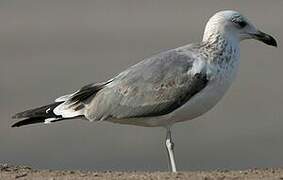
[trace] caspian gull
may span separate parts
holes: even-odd
[[[127,69],[108,81],[101,83],[96,83],[85,86],[74,93],[60,97],[52,104],[19,113],[12,117],[22,120],[12,125],[12,128],[35,123],[50,123],[63,120],[77,118],[87,119],[90,121],[108,121],[116,123],[127,124],[150,127],[164,127],[167,129],[166,142],[170,165],[172,172],[176,172],[176,166],[174,158],[173,145],[170,128],[175,123],[193,119],[203,114],[211,109],[223,96],[231,84],[237,72],[240,58],[240,41],[247,39],[256,39],[272,46],[278,46],[274,38],[260,31],[245,17],[235,11],[228,10],[218,12],[210,18],[206,25],[202,42],[181,47],[163,52],[144,60],[137,64]]]

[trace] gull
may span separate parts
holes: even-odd
[[[240,41],[247,39],[255,39],[261,41],[266,44],[277,47],[277,41],[271,36],[258,30],[249,20],[238,12],[231,10],[225,10],[216,13],[209,19],[206,25],[202,41],[199,43],[190,44],[163,52],[143,60],[137,64],[130,67],[113,78],[105,82],[86,85],[74,93],[57,98],[54,103],[33,109],[18,113],[12,117],[21,120],[12,125],[12,127],[18,127],[30,124],[39,123],[43,123],[47,124],[70,119],[86,119],[90,121],[106,121],[115,123],[149,127],[162,127],[166,128],[166,137],[165,144],[167,149],[170,171],[176,172],[176,165],[174,155],[174,145],[171,135],[171,128],[173,124],[193,119],[207,112],[215,106],[223,96],[230,86],[235,77],[238,70],[240,59]]]

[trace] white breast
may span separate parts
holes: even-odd
[[[205,113],[214,107],[224,95],[227,91],[235,78],[236,74],[238,70],[239,62],[239,60],[235,60],[235,61],[227,66],[223,69],[220,69],[220,72],[216,74],[206,87],[194,96],[186,103],[181,107],[170,114],[170,118],[172,119],[172,122],[177,122],[189,120],[193,119]],[[214,72],[216,68],[209,66],[207,69],[207,73],[209,73]]]

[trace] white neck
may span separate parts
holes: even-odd
[[[213,29],[206,29],[205,34],[204,32],[203,40],[202,44],[204,44],[204,48],[206,48],[208,53],[209,53],[209,61],[221,64],[226,62],[234,61],[239,59],[240,51],[240,42],[238,38],[230,34],[230,35],[224,31],[217,29],[211,30]]]

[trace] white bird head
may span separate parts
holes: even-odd
[[[204,31],[203,41],[215,41],[215,38],[220,37],[221,37],[235,41],[239,41],[247,39],[255,39],[260,41],[266,44],[277,47],[277,43],[275,39],[271,36],[259,30],[245,17],[238,12],[231,10],[224,10],[226,11],[222,11],[218,12],[210,18],[206,25],[205,32]]]

